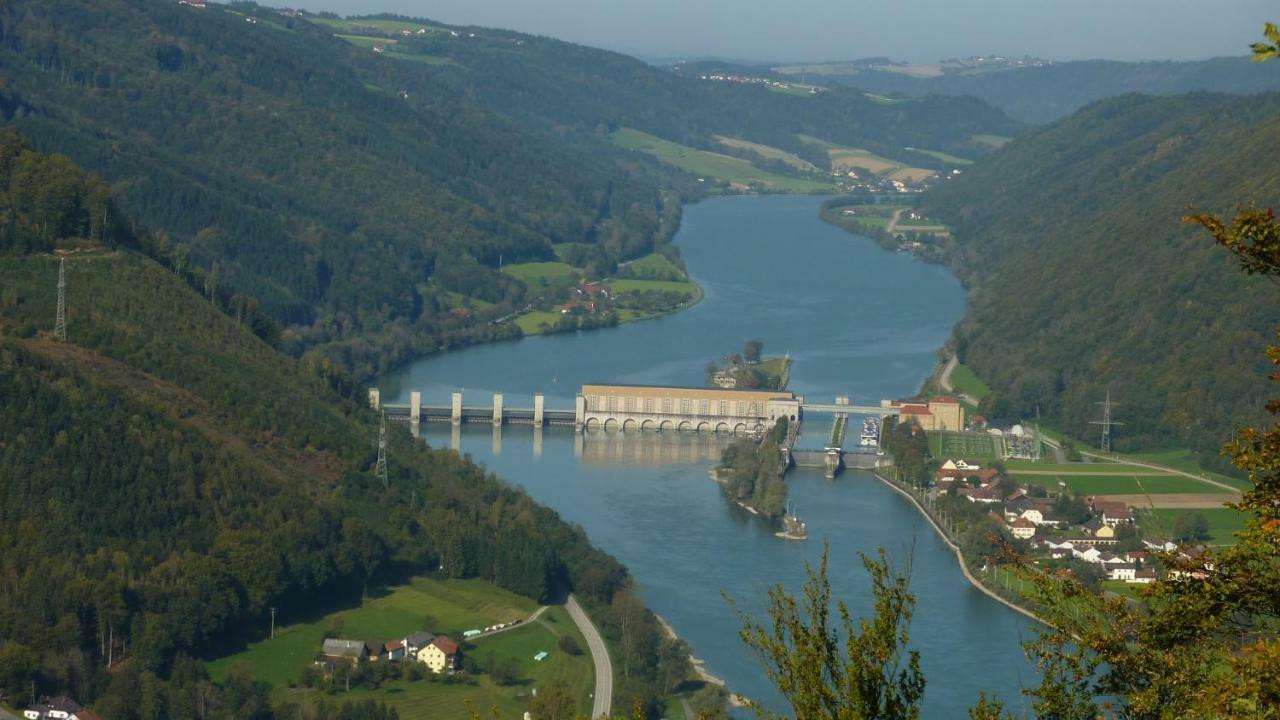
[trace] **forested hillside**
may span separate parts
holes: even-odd
[[[1193,61],[1127,62],[1096,60],[1057,63],[1045,66],[973,73],[947,73],[933,78],[919,78],[896,72],[869,69],[855,74],[827,76],[824,80],[875,92],[920,97],[931,95],[964,95],[979,98],[1026,123],[1047,123],[1064,117],[1091,102],[1132,92],[1159,95],[1172,95],[1198,91],[1208,91],[1245,94],[1280,90],[1280,77],[1273,68],[1261,66],[1241,57]]]
[[[1234,428],[1260,420],[1266,395],[1266,368],[1253,349],[1265,344],[1280,318],[1280,291],[1267,280],[1242,276],[1230,256],[1178,219],[1190,210],[1229,213],[1241,202],[1272,208],[1280,202],[1280,94],[1249,98],[1196,94],[1169,99],[1132,95],[1095,104],[1064,120],[1014,141],[999,153],[925,196],[930,213],[953,228],[957,242],[955,264],[972,288],[970,311],[956,332],[957,351],[996,392],[986,411],[994,416],[1032,417],[1037,407],[1075,436],[1096,438],[1097,405],[1108,391],[1122,406],[1116,418],[1127,424],[1114,433],[1119,450],[1187,445],[1212,455]]]
[[[935,98],[883,106],[847,90],[812,96],[780,94],[760,87],[689,80],[621,55],[517,33],[427,23],[431,31],[407,36],[380,21],[366,26],[241,3],[198,8],[167,0],[16,0],[0,5],[0,119],[16,124],[41,151],[62,153],[106,179],[118,203],[165,236],[166,251],[201,272],[212,286],[259,299],[267,315],[282,328],[281,346],[296,357],[312,350],[364,378],[418,354],[521,333],[514,324],[490,322],[527,305],[528,287],[496,269],[504,263],[553,259],[555,243],[587,243],[602,248],[607,265],[662,249],[676,229],[679,203],[707,192],[694,178],[609,142],[609,132],[628,126],[767,162],[765,158],[717,145],[717,134],[776,145],[827,164],[826,151],[797,137],[798,133],[888,154],[912,145],[971,155],[985,151],[973,134],[1010,134],[1018,126],[997,110],[970,98]]]
[[[197,9],[166,0],[21,0],[0,5],[0,115],[16,124],[43,150],[61,152],[107,179],[120,201],[153,228],[160,228],[191,263],[210,270],[217,285],[259,297],[274,318],[290,328],[284,340],[294,349],[330,344],[335,357],[358,369],[376,355],[384,366],[407,354],[493,336],[485,317],[455,328],[444,296],[453,291],[500,305],[495,315],[520,300],[521,286],[493,270],[501,262],[551,259],[553,242],[598,242],[618,259],[642,255],[663,241],[663,200],[648,169],[603,162],[550,137],[534,137],[407,64],[383,61],[317,27],[264,10],[259,18],[220,6]]]
[[[483,578],[528,597],[546,600],[573,589],[589,603],[637,605],[623,593],[626,571],[612,558],[590,547],[582,531],[452,452],[430,449],[392,425],[387,487],[375,475],[377,420],[353,385],[320,363],[295,361],[264,342],[223,294],[208,294],[166,256],[148,258],[161,244],[145,229],[90,241],[102,183],[65,160],[32,152],[12,130],[0,137],[0,221],[7,252],[0,254],[0,553],[0,690],[19,702],[34,688],[40,695],[68,692],[109,718],[194,717],[198,701],[206,718],[289,717],[285,709],[267,707],[266,690],[238,676],[217,689],[193,661],[264,631],[269,607],[289,608],[294,615],[358,601],[366,587],[416,574]],[[639,623],[616,631],[611,613],[598,614],[608,632],[628,632],[634,671],[623,688],[625,698],[651,699],[664,646],[651,616]],[[66,260],[68,343],[51,338],[59,264],[53,248]],[[122,664],[107,673],[108,657]]]

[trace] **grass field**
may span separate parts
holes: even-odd
[[[420,578],[367,601],[363,607],[334,613],[311,622],[277,627],[276,638],[253,644],[245,651],[210,662],[211,676],[220,680],[232,665],[246,661],[253,669],[255,678],[272,684],[277,696],[306,703],[308,696],[297,694],[286,687],[314,657],[327,630],[340,626],[343,638],[388,640],[422,628],[427,615],[437,618],[439,627],[425,628],[461,640],[461,631],[528,616],[537,608],[534,602],[478,580],[434,581]],[[466,683],[450,684],[431,679],[412,682],[401,680],[390,681],[376,690],[360,689],[324,698],[331,704],[366,699],[384,701],[397,709],[404,720],[468,720],[472,709],[486,713],[496,705],[502,717],[520,717],[534,688],[562,682],[570,688],[582,712],[588,712],[594,676],[585,641],[562,607],[551,607],[534,623],[463,645],[483,666],[491,653],[496,660],[514,659],[520,681],[512,687],[498,687],[485,675],[470,678]],[[584,654],[570,655],[558,650],[558,637],[567,634],[574,638]],[[535,662],[532,657],[542,650],[550,654],[543,662]]]
[[[314,23],[349,32],[370,29],[390,34],[397,34],[406,29],[416,33],[417,29],[437,30],[431,26],[417,22],[388,19],[372,19],[350,20],[335,18],[324,18],[312,16],[307,20]]]
[[[1206,477],[1232,486],[1242,490],[1252,489],[1253,485],[1246,480],[1208,471],[1199,467],[1197,456],[1190,450],[1185,447],[1166,451],[1145,453],[1132,453],[1123,455],[1124,458],[1159,464],[1179,470]]]
[[[532,311],[518,316],[514,320],[515,324],[519,327],[525,335],[533,335],[541,332],[540,327],[544,323],[553,327],[559,321],[562,316],[560,312]]]
[[[698,287],[691,282],[683,281],[643,280],[623,278],[608,281],[609,286],[617,293],[623,293],[641,291],[660,291],[681,293],[689,297],[696,296]]]
[[[1001,136],[986,134],[974,134],[969,137],[975,142],[995,148],[1000,148],[1012,140],[1012,138]]]
[[[744,188],[757,184],[770,189],[797,192],[816,192],[831,190],[834,186],[830,183],[789,177],[758,169],[745,160],[727,155],[697,149],[676,143],[630,128],[621,128],[611,135],[613,142],[622,147],[647,153],[666,163],[695,175],[719,179]]]
[[[1140,600],[1139,589],[1144,585],[1133,583],[1129,583],[1122,580],[1102,580],[1102,586],[1104,590],[1125,597],[1136,600]]]
[[[958,392],[969,395],[980,401],[992,391],[966,364],[958,363],[951,373],[951,379],[954,389]]]
[[[479,298],[472,297],[453,291],[443,291],[440,296],[448,302],[450,307],[465,307],[469,306],[478,310],[486,310],[491,308],[496,304]]]
[[[253,643],[243,651],[214,660],[209,665],[210,675],[219,681],[233,664],[246,661],[254,668],[254,677],[278,688],[299,677],[302,669],[314,658],[322,643],[326,630],[341,627],[341,636],[351,639],[387,641],[423,629],[439,634],[453,634],[458,640],[462,631],[528,616],[538,607],[533,601],[479,580],[456,580],[440,581],[418,578],[406,585],[391,589],[386,594],[368,599],[362,607],[341,611],[305,623],[289,624],[286,611],[279,616],[275,638]],[[427,615],[436,618],[439,627],[423,628]]]
[[[577,700],[579,713],[590,712],[590,695],[595,681],[590,656],[585,653],[586,644],[562,608],[549,609],[538,621],[517,629],[479,640],[463,648],[484,666],[492,653],[494,661],[512,659],[517,664],[519,681],[511,687],[496,686],[486,675],[472,678],[466,684],[448,684],[426,680],[414,682],[392,681],[375,690],[361,689],[327,698],[329,703],[369,700],[385,702],[396,709],[403,720],[470,720],[472,709],[487,717],[491,708],[496,707],[501,718],[520,718],[534,690],[557,683],[564,683]],[[585,654],[573,656],[560,651],[556,645],[561,634],[571,634]],[[550,653],[543,662],[534,662],[533,656],[542,650]]]
[[[1042,461],[1011,459],[1004,462],[1007,470],[1014,473],[1020,470],[1030,470],[1071,474],[1089,474],[1093,471],[1109,471],[1118,469],[1117,464],[1100,462],[1094,463],[1071,463],[1059,464],[1047,461]],[[1139,468],[1134,468],[1134,472],[1149,472],[1155,474],[1163,474],[1158,470],[1143,470]]]
[[[970,165],[974,162],[968,159],[938,151],[919,148],[911,148],[916,152],[922,153],[933,157],[944,162],[957,165]]]
[[[672,280],[682,280],[685,276],[684,272],[664,256],[654,253],[629,262],[625,265],[629,272],[645,279]]]
[[[936,450],[939,446],[939,434],[941,434],[941,455],[951,457],[962,457],[968,459],[995,459],[1000,457],[1000,451],[996,440],[993,436],[983,433],[975,433],[944,431],[940,433],[931,430],[928,434],[930,448]]]
[[[532,287],[544,287],[550,285],[565,285],[573,283],[580,276],[580,271],[563,262],[530,262],[526,263],[509,264],[502,267],[502,272],[515,278]]]
[[[797,169],[806,172],[821,172],[816,166],[794,154],[774,147],[740,139],[722,136],[716,136],[717,141],[724,145],[731,147],[750,150],[764,157],[780,160]],[[801,92],[808,94],[806,90]]]
[[[1012,476],[1024,484],[1037,484],[1051,491],[1060,488],[1062,482],[1073,492],[1085,495],[1173,494],[1221,494],[1222,490],[1190,478],[1174,475],[1156,476],[1067,474],[1055,475],[1028,475],[1011,472]]]
[[[1189,510],[1181,509],[1151,509],[1143,510],[1142,524],[1145,530],[1159,534],[1170,535],[1178,517],[1187,512],[1199,512],[1208,520],[1210,538],[1206,544],[1219,545],[1234,545],[1238,541],[1232,534],[1243,529],[1248,516],[1226,507]]]

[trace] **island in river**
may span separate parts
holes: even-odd
[[[969,585],[953,554],[910,503],[865,471],[849,470],[830,482],[817,470],[795,469],[787,476],[788,495],[802,511],[812,542],[779,542],[772,526],[723,499],[719,486],[706,479],[732,438],[706,433],[573,432],[569,429],[423,423],[426,442],[455,447],[584,528],[594,543],[627,563],[648,603],[691,645],[708,670],[737,692],[783,710],[783,702],[737,635],[738,623],[722,593],[732,596],[744,612],[761,615],[767,589],[777,582],[795,592],[805,580],[805,566],[830,545],[832,589],[856,616],[871,613],[871,594],[858,555],[883,545],[909,574],[919,605],[910,631],[928,680],[922,718],[961,717],[982,690],[997,693],[1019,711],[1020,688],[1035,681],[1034,670],[1019,648],[1032,623]],[[571,407],[580,385],[595,382],[696,386],[704,383],[706,361],[756,336],[791,352],[791,390],[815,400],[843,395],[860,404],[912,394],[936,365],[936,354],[965,308],[964,290],[947,270],[883,248],[818,219],[819,196],[742,196],[705,201],[687,208],[676,240],[691,274],[704,291],[703,301],[671,316],[592,331],[533,337],[429,357],[396,370],[376,382],[387,402],[405,401],[412,390],[424,391],[424,403],[446,404],[451,391],[502,392],[511,406],[531,407],[533,392],[545,392],[548,407]],[[822,445],[829,426],[816,422],[801,432],[801,444]]]

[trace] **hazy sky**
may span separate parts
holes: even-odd
[[[896,59],[929,62],[945,57],[980,54],[1031,55],[1053,59],[1189,59],[1246,54],[1248,44],[1260,38],[1264,20],[1280,21],[1280,6],[1273,0],[645,0],[641,2],[614,0],[261,0],[268,5],[295,5],[311,10],[330,10],[343,14],[393,12],[451,23],[515,29],[647,57],[689,57],[710,55],[740,59],[777,60],[832,60],[885,55]]]

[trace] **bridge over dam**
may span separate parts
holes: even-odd
[[[421,391],[411,391],[408,403],[382,403],[379,389],[369,390],[369,405],[385,412],[386,418],[414,422],[476,423],[573,426],[578,431],[591,429],[713,432],[727,434],[759,433],[772,428],[781,418],[786,418],[792,427],[798,426],[804,413],[833,414],[839,418],[851,415],[895,416],[899,410],[893,405],[862,406],[849,404],[846,398],[837,398],[836,403],[806,403],[804,398],[788,391],[756,390],[646,385],[588,384],[576,395],[573,409],[547,407],[543,393],[534,394],[532,408],[506,407],[502,393],[495,393],[487,405],[467,405],[462,391],[453,391],[448,405],[423,404]],[[794,440],[795,430],[789,434],[789,440]]]

